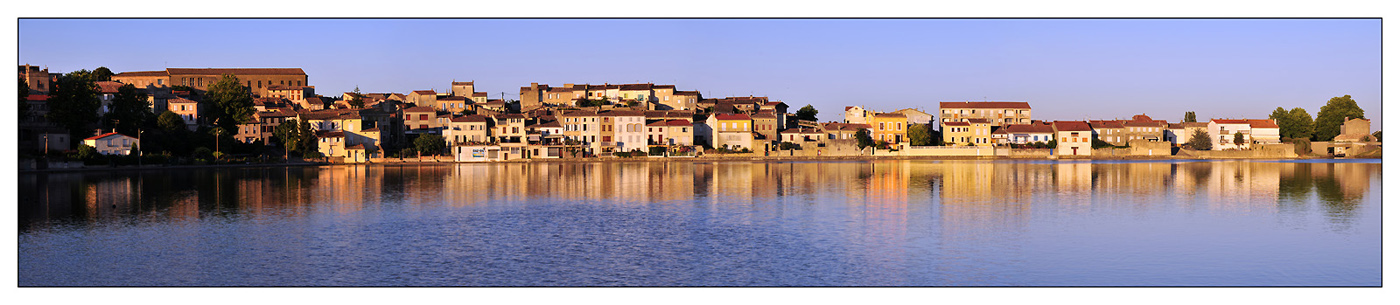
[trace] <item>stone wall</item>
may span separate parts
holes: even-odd
[[[906,149],[894,152],[896,156],[995,156],[995,147],[985,146],[908,146]],[[877,156],[882,154],[876,153]]]
[[[1006,156],[1012,158],[1046,158],[1050,157],[1053,153],[1055,149],[1003,149],[1007,152]]]

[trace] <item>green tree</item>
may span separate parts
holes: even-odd
[[[818,110],[809,104],[796,111],[795,116],[800,120],[813,121],[817,121]]]
[[[1244,135],[1239,131],[1237,131],[1233,136],[1233,143],[1236,145],[1241,145],[1245,144],[1245,142]]]
[[[1340,127],[1346,118],[1364,118],[1364,112],[1348,94],[1341,97],[1334,97],[1329,100],[1326,105],[1322,106],[1317,116],[1315,123],[1315,127],[1314,140],[1321,141],[1330,141],[1340,134]]]
[[[110,112],[106,115],[107,119],[104,122],[115,128],[117,132],[127,135],[136,136],[140,126],[144,126],[147,120],[151,119],[153,116],[149,110],[150,104],[147,99],[147,95],[144,90],[138,89],[133,85],[127,83],[119,88],[112,101]]]
[[[278,140],[283,149],[289,151],[300,151],[300,139],[301,135],[298,128],[297,120],[290,120],[282,123],[275,127],[273,131],[274,138]]]
[[[167,110],[161,113],[157,118],[158,127],[167,132],[173,132],[187,129],[186,125],[183,119],[176,113]]]
[[[1186,111],[1183,119],[1182,122],[1197,122],[1196,114],[1192,111],[1188,111],[1187,113]]]
[[[357,85],[351,95],[351,99],[347,102],[350,107],[357,109],[364,107],[363,95],[361,94],[360,90]]]
[[[907,135],[912,146],[928,146],[934,144],[933,133],[928,124],[913,124],[907,131]]]
[[[29,114],[29,106],[27,100],[29,93],[29,87],[26,80],[21,78],[18,84],[18,93],[19,97],[17,98],[19,110],[18,109],[19,119],[22,121],[28,118]]]
[[[217,125],[225,130],[236,130],[237,125],[251,120],[253,115],[256,111],[251,93],[240,83],[239,79],[231,74],[224,74],[221,79],[209,86],[205,96],[205,101],[213,106],[209,112],[210,116]]]
[[[867,147],[875,146],[875,142],[871,136],[869,130],[865,129],[859,129],[855,134],[858,146],[861,150]]]
[[[296,124],[299,136],[297,137],[298,143],[297,145],[304,156],[308,153],[313,152],[319,152],[319,146],[317,142],[319,140],[316,135],[316,132],[307,121],[302,120],[298,120]]]
[[[104,66],[99,67],[92,71],[93,81],[110,81],[114,74],[111,70]]]
[[[440,135],[425,134],[420,136],[414,140],[414,146],[416,150],[422,152],[426,155],[437,155],[446,149],[446,144],[444,139]]]
[[[1275,120],[1280,129],[1280,136],[1286,138],[1306,138],[1311,137],[1312,131],[1312,118],[1303,108],[1294,108],[1291,110],[1286,110],[1281,107],[1277,107],[1269,116],[1269,118]]]
[[[1204,131],[1205,130],[1197,129],[1196,130],[1188,141],[1187,146],[1193,149],[1198,150],[1211,150],[1213,147],[1209,134]]]
[[[98,98],[98,89],[94,83],[90,72],[86,70],[80,70],[62,75],[52,84],[48,101],[49,109],[47,116],[48,120],[66,129],[72,135],[70,144],[75,144],[89,132],[88,127],[99,120],[98,113],[100,105]]]

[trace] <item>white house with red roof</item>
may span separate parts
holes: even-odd
[[[1093,130],[1087,122],[1081,121],[1056,121],[1051,124],[1055,134],[1056,145],[1055,154],[1063,156],[1067,155],[1080,156],[1088,156],[1092,154],[1092,146]]]
[[[1212,144],[1212,150],[1239,149],[1249,149],[1254,140],[1250,119],[1212,119],[1207,125],[1207,132],[1210,136]],[[1241,134],[1243,138],[1242,144],[1235,144],[1233,136],[1237,133]],[[1274,138],[1277,142],[1277,133],[1275,124]]]
[[[137,138],[124,135],[114,132],[110,132],[87,138],[83,140],[84,144],[95,148],[100,153],[106,155],[129,155],[134,147],[140,146]]]

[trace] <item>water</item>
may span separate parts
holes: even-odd
[[[19,174],[18,284],[26,286],[750,286],[1381,286],[1381,163],[1377,162],[1015,162],[997,161],[730,162],[473,164],[430,166],[349,166],[310,168],[253,168],[34,174]]]

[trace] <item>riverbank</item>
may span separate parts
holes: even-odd
[[[34,169],[19,170],[20,173],[54,173],[77,172],[127,171],[189,169],[228,168],[286,167],[369,165],[436,165],[459,164],[526,163],[593,162],[605,163],[620,162],[813,162],[872,161],[895,160],[916,160],[927,161],[946,160],[950,161],[983,160],[1065,161],[1126,160],[1295,160],[1318,159],[1345,159],[1322,156],[1303,156],[1291,158],[1265,157],[1206,157],[1177,155],[1163,156],[1084,156],[1047,158],[1043,157],[969,156],[725,156],[685,157],[641,157],[623,158],[615,157],[593,158],[568,158],[526,159],[474,162],[461,162],[439,159],[391,159],[387,162],[350,163],[305,162],[198,165],[96,166],[69,168]],[[1346,158],[1369,158],[1380,159],[1379,154],[1370,156]]]

